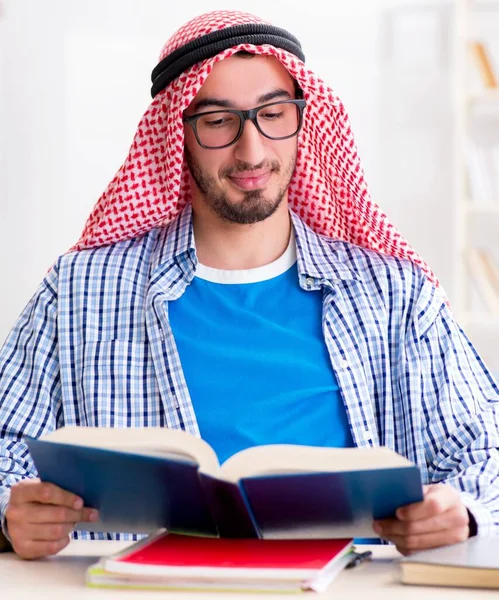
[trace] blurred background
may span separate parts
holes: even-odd
[[[209,10],[230,8],[252,12],[291,31],[301,40],[309,66],[333,87],[347,107],[373,198],[436,272],[460,322],[489,365],[499,373],[499,93],[499,0],[390,1],[382,0],[307,0],[260,0],[223,2],[198,0],[183,3],[153,0],[0,0],[0,288],[0,345],[53,262],[77,240],[92,207],[125,158],[139,120],[150,101],[150,73],[167,38],[188,19]]]

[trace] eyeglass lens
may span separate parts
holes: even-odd
[[[217,111],[216,113],[204,115],[197,120],[197,132],[200,143],[208,147],[218,147],[230,144],[238,135],[240,128],[240,116],[231,112]],[[280,139],[292,136],[298,131],[300,116],[299,108],[295,104],[289,103],[277,103],[260,109],[257,114],[257,121],[262,133],[270,138]]]

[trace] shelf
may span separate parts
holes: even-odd
[[[499,215],[499,203],[491,203],[478,202],[468,201],[465,206],[465,210],[470,214],[480,214]]]

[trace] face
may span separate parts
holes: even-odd
[[[199,202],[203,203],[220,218],[234,223],[249,224],[261,221],[272,215],[287,196],[287,189],[296,165],[297,136],[283,140],[272,140],[263,136],[251,121],[246,121],[242,135],[236,143],[226,148],[218,149],[205,149],[198,144],[192,127],[185,122],[185,155],[194,186],[193,205]],[[295,98],[295,88],[293,79],[281,63],[274,57],[256,55],[251,57],[233,56],[216,64],[200,91],[186,111],[187,115],[230,108],[246,110],[268,103]]]

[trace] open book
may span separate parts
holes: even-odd
[[[101,518],[98,524],[82,524],[80,528],[88,530],[148,533],[163,528],[175,532],[226,537],[295,538],[375,536],[371,527],[372,520],[392,516],[397,507],[423,499],[419,469],[408,460],[387,448],[331,448],[285,445],[260,446],[241,451],[220,466],[214,451],[206,442],[183,431],[158,428],[133,429],[64,427],[38,439],[26,438],[27,443],[40,477],[81,496],[87,505],[99,509]]]

